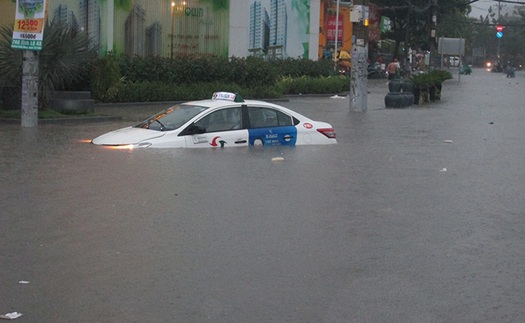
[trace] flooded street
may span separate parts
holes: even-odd
[[[454,322],[519,322],[525,315],[525,168],[525,75],[521,72],[512,80],[480,69],[445,83],[441,102],[399,110],[384,109],[385,80],[370,82],[367,113],[350,113],[348,98],[298,97],[279,103],[311,118],[332,123],[338,135],[338,145],[264,148],[113,150],[89,144],[89,140],[105,132],[132,124],[136,116],[124,116],[124,121],[82,125],[43,125],[31,130],[15,125],[0,125],[0,278],[0,313],[21,312],[20,322]],[[282,162],[271,161],[275,157],[284,157]],[[143,114],[144,118],[164,107]]]

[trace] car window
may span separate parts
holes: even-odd
[[[171,107],[157,114],[134,126],[138,128],[144,128],[153,130],[166,131],[172,130],[176,129],[180,127],[198,114],[207,109],[206,107],[197,106],[191,105],[176,105],[178,106]]]
[[[223,109],[216,111],[212,112],[196,122],[195,121],[195,125],[204,131],[205,133],[222,131],[237,130],[242,128],[242,118],[241,107],[231,108]]]
[[[289,126],[293,125],[293,118],[290,116],[282,112],[275,109],[269,108],[253,107],[249,107],[248,112],[250,123],[251,128],[262,128],[284,126]]]

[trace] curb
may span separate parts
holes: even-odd
[[[74,125],[77,124],[96,123],[114,121],[118,121],[122,120],[122,116],[100,116],[96,117],[79,117],[65,118],[43,119],[38,119],[38,125],[57,124],[70,124]],[[21,124],[21,119],[16,119],[0,118],[0,124]]]

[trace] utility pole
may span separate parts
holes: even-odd
[[[352,8],[350,20],[353,24],[352,51],[351,66],[350,91],[350,111],[357,112],[367,112],[367,84],[368,80],[367,76],[368,60],[368,8],[369,0],[355,0]]]
[[[501,42],[501,38],[498,38],[497,51],[497,58],[499,62],[500,60]],[[498,0],[498,8],[497,25],[501,24],[500,23],[501,5],[501,4],[500,0],[499,2]]]
[[[47,6],[46,0],[34,1],[29,1],[17,0],[11,48],[22,50],[22,73],[21,96],[21,127],[34,127],[38,125],[39,85],[39,53],[42,49],[44,27],[46,18]]]
[[[39,99],[38,101],[39,93],[38,89],[39,73],[39,61],[38,52],[33,50],[23,50],[22,57],[22,85],[21,108],[21,127],[34,127],[38,125],[38,107]]]
[[[436,63],[438,55],[437,56],[436,43],[437,16],[438,14],[438,0],[432,0],[431,19],[431,31],[430,35],[431,39],[430,48],[430,63],[432,66],[432,62]],[[443,62],[442,63],[442,59],[440,59],[441,63],[435,66],[436,67],[441,66]]]

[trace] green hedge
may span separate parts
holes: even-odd
[[[339,93],[349,89],[349,81],[346,77],[340,76],[316,77],[302,76],[300,77],[284,77],[280,82],[284,94],[316,94]]]
[[[194,100],[210,97],[213,92],[220,90],[240,93],[247,98],[267,98],[278,97],[284,94],[315,93],[338,93],[348,89],[348,79],[333,75],[333,63],[329,61],[314,61],[302,59],[267,60],[252,56],[245,58],[222,58],[206,55],[180,55],[173,58],[149,58],[107,55],[107,57],[100,58],[94,63],[90,86],[94,99],[100,102],[133,102]]]
[[[255,98],[280,96],[282,93],[274,87],[247,88],[243,88],[237,84],[229,83],[210,82],[206,83],[196,83],[188,85],[182,85],[168,84],[161,82],[143,82],[139,83],[133,83],[121,84],[118,88],[117,93],[110,102],[142,102],[165,101],[179,101],[198,100],[206,98],[211,98],[212,93],[218,91],[224,91],[242,93],[243,97]]]

